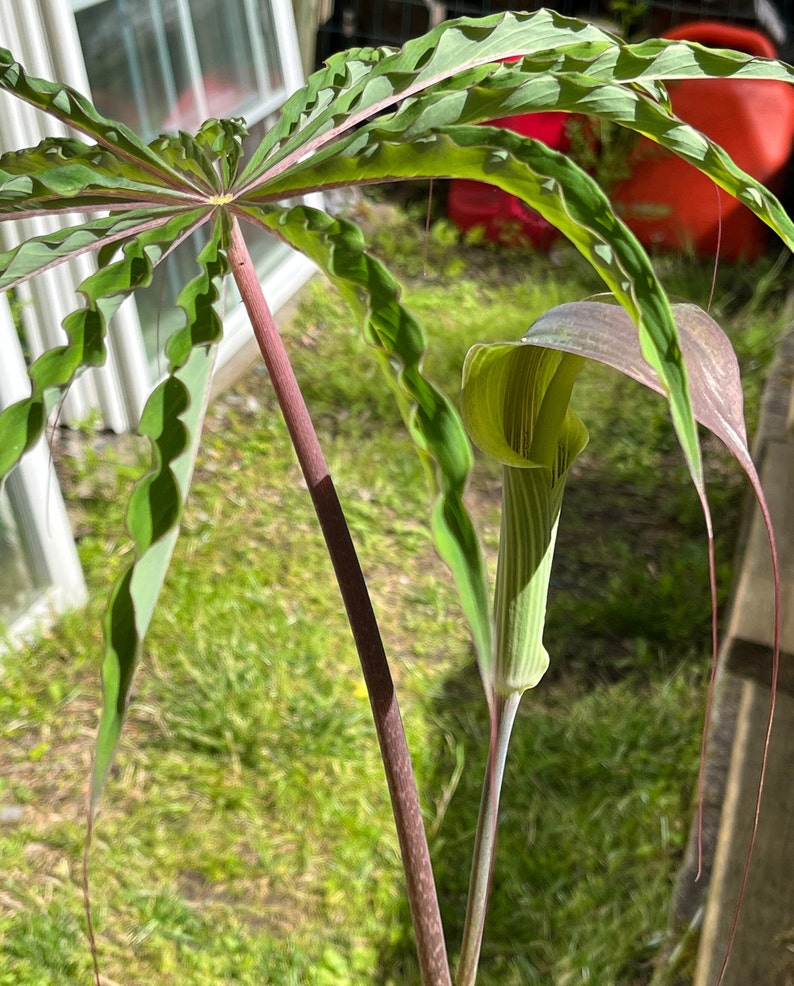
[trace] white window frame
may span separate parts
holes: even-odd
[[[105,366],[83,374],[70,390],[62,412],[63,420],[85,420],[92,408],[99,409],[105,426],[118,433],[135,428],[146,399],[157,380],[152,381],[134,298],[121,305],[107,336],[108,358]],[[11,49],[31,74],[62,81],[85,93],[90,91],[73,11],[74,0],[0,0],[0,43]],[[24,330],[34,356],[65,341],[60,322],[75,306],[75,288],[93,269],[93,259],[89,256],[63,264],[20,289]],[[269,0],[283,77],[283,93],[256,106],[257,116],[271,112],[304,81],[291,0]],[[0,103],[0,150],[34,145],[45,136],[66,132],[55,121],[3,94]],[[284,255],[274,263],[271,254],[262,278],[263,288],[275,312],[317,271],[312,263],[280,242],[275,248]],[[230,360],[251,339],[251,331],[240,304],[224,318],[224,336],[219,350],[218,368]],[[38,235],[57,225],[58,219],[20,220],[17,236]],[[1,248],[7,248],[15,241],[7,223],[0,225]]]

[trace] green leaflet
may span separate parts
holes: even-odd
[[[612,37],[591,25],[564,17],[551,11],[541,10],[533,13],[509,12],[478,19],[462,18],[445,22],[421,37],[408,42],[399,50],[354,49],[349,56],[331,59],[328,66],[311,76],[305,88],[291,97],[284,106],[279,120],[249,161],[240,180],[243,187],[283,168],[310,150],[314,151],[347,130],[429,86],[471,68],[529,52],[549,54],[574,50],[604,51],[616,43]]]
[[[64,319],[63,325],[68,337],[68,344],[45,351],[28,370],[33,389],[29,397],[12,405],[0,414],[0,476],[4,476],[41,435],[47,416],[46,401],[50,392],[62,393],[83,368],[102,365],[106,357],[105,336],[108,321],[125,298],[134,291],[151,283],[153,268],[164,252],[177,240],[203,220],[203,211],[197,210],[189,213],[179,214],[142,233],[124,245],[122,258],[101,268],[83,281],[79,289],[88,302],[86,307],[77,310]],[[5,257],[15,259],[19,251],[13,251]]]
[[[126,160],[121,160],[102,148],[89,146],[72,139],[47,138],[34,148],[10,152],[0,157],[0,207],[4,213],[15,213],[19,215],[50,214],[57,211],[76,211],[82,209],[134,208],[142,199],[153,204],[160,198],[169,203],[184,204],[190,197],[155,182],[145,170]]]
[[[87,98],[68,86],[29,76],[8,50],[0,47],[0,91],[5,91],[60,120],[68,126],[89,136],[120,159],[131,162],[136,172],[140,169],[154,177],[158,183],[173,187],[183,186],[188,176],[173,169],[130,129],[120,122],[103,118]]]
[[[545,74],[557,79],[580,77],[589,84],[616,83],[666,105],[667,95],[661,82],[687,78],[721,77],[794,80],[794,70],[784,64],[734,52],[718,51],[687,42],[658,40],[630,46],[593,26],[542,10],[532,13],[510,12],[476,20],[465,18],[445,22],[423,37],[409,42],[399,51],[354,49],[347,56],[331,59],[326,67],[310,77],[306,87],[285,103],[279,123],[271,130],[246,167],[241,184],[245,190],[284,171],[309,150],[316,153],[367,120],[400,105],[397,116],[411,111],[416,100],[450,95],[463,114],[428,126],[471,122],[466,115],[467,91],[519,72],[525,80]],[[524,56],[516,65],[499,65],[505,57]],[[500,114],[493,112],[479,119],[491,119]]]
[[[73,258],[123,240],[130,239],[153,228],[169,225],[169,229],[173,229],[174,209],[149,208],[126,211],[122,214],[88,221],[77,226],[58,229],[25,240],[16,247],[0,255],[0,290],[4,291],[14,287],[41,272]],[[188,225],[202,217],[203,209],[182,214]]]
[[[366,252],[362,232],[353,224],[302,205],[288,210],[269,207],[250,209],[248,217],[273,231],[319,264],[364,323],[366,339],[374,347],[397,397],[402,417],[425,465],[435,500],[430,521],[437,551],[453,573],[480,661],[489,665],[491,652],[490,608],[480,543],[462,499],[472,460],[469,444],[459,416],[450,402],[421,372],[425,343],[420,326],[400,302],[400,286],[381,263]]]
[[[366,156],[383,140],[399,134],[400,141],[421,136],[428,131],[471,123],[478,123],[504,116],[533,111],[560,110],[591,115],[611,121],[657,142],[704,172],[729,193],[742,201],[794,249],[794,226],[775,196],[760,183],[734,164],[731,158],[715,143],[673,115],[666,106],[630,85],[594,80],[589,77],[545,72],[529,76],[510,64],[468,90],[463,100],[460,93],[430,90],[403,107],[390,118],[367,125],[334,150],[338,154]],[[319,164],[322,154],[312,164]],[[297,177],[296,169],[289,171]]]
[[[552,561],[565,482],[572,463],[588,442],[586,429],[569,406],[572,388],[583,360],[579,357],[521,343],[473,346],[464,365],[461,396],[463,417],[471,439],[487,454],[503,463],[503,502],[494,605],[494,657],[492,665],[480,668],[491,700],[534,687],[548,668],[549,658],[542,641]]]
[[[676,117],[663,104],[628,85],[562,76],[540,76],[521,83],[519,74],[509,68],[501,78],[517,85],[505,85],[494,77],[470,93],[463,116],[457,123],[468,122],[537,109],[556,109],[587,114],[611,121],[655,141],[693,165],[750,208],[790,245],[794,245],[794,226],[775,196],[760,183],[734,164],[731,158],[713,141]],[[409,132],[422,122],[418,119],[409,127]]]
[[[240,163],[243,153],[243,142],[248,133],[248,129],[243,119],[221,120],[213,118],[205,121],[201,126],[195,138],[195,142],[211,165],[214,184],[220,174],[220,188],[230,188],[236,180]],[[218,171],[214,170],[217,162]]]
[[[230,186],[236,177],[242,149],[242,141],[249,131],[242,120],[221,120],[210,118],[203,123],[195,136],[182,132],[172,135],[160,135],[149,145],[179,173],[191,176],[211,194],[218,194]],[[221,165],[216,171],[216,163]]]
[[[518,65],[478,66],[483,47],[458,63],[459,74],[439,72],[434,83],[423,87],[419,81],[424,65],[421,55],[411,71],[408,48],[397,54],[354,53],[350,63],[338,61],[309,81],[315,103],[302,106],[301,128],[310,123],[317,135],[336,125],[335,140],[312,138],[313,153],[299,162],[294,152],[283,166],[286,138],[241,197],[247,202],[268,200],[300,189],[405,177],[462,176],[487,180],[526,200],[571,239],[599,272],[637,324],[643,355],[660,376],[695,484],[702,488],[700,450],[673,315],[641,247],[614,217],[606,200],[566,159],[503,132],[471,133],[458,125],[541,108],[593,113],[651,137],[703,170],[748,205],[793,246],[794,228],[774,196],[734,165],[721,149],[672,115],[660,80],[712,74],[792,80],[789,68],[734,53],[720,53],[678,42],[659,42],[630,48],[602,34],[598,42],[552,46],[544,51],[542,43]],[[349,136],[344,107],[382,109],[401,100],[392,116],[381,115]],[[503,30],[504,20],[497,18],[480,24],[485,29]],[[392,81],[394,98],[389,100],[386,76]]]
[[[694,42],[660,39],[652,39],[630,45],[616,41],[612,48],[598,54],[590,61],[586,73],[594,78],[609,79],[624,83],[705,78],[735,78],[776,79],[790,82],[794,81],[794,68],[784,63],[730,50],[707,47]]]
[[[188,492],[206,408],[217,347],[223,326],[214,306],[219,298],[218,281],[228,268],[222,249],[227,230],[225,221],[219,217],[214,226],[212,237],[197,259],[204,270],[182,290],[177,302],[185,311],[188,324],[169,341],[170,375],[153,391],[144,410],[138,433],[150,438],[152,450],[152,469],[134,489],[127,515],[128,528],[135,542],[135,560],[115,585],[105,617],[105,654],[102,669],[104,700],[97,741],[91,792],[91,807],[95,811],[122,730],[131,684],[142,646],[177,539],[184,501]]]

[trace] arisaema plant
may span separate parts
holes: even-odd
[[[196,257],[198,272],[178,297],[185,322],[165,346],[167,372],[146,405],[138,430],[151,441],[151,469],[135,489],[127,513],[135,557],[112,591],[105,620],[104,697],[91,789],[91,824],[123,726],[131,684],[174,545],[195,459],[222,324],[218,285],[228,275],[236,281],[274,385],[329,547],[370,692],[403,857],[422,974],[426,986],[445,986],[451,979],[419,804],[389,668],[349,532],[306,408],[251,261],[243,229],[265,230],[310,257],[347,301],[379,358],[427,471],[433,498],[431,526],[436,547],[451,569],[471,631],[492,715],[494,754],[486,783],[459,986],[474,982],[482,928],[499,784],[511,719],[522,691],[537,684],[548,659],[541,642],[546,589],[565,476],[586,435],[567,404],[581,358],[604,359],[665,395],[694,482],[706,505],[696,420],[717,432],[744,465],[763,504],[744,435],[735,365],[724,338],[702,313],[673,310],[644,251],[591,178],[568,158],[531,139],[483,123],[503,116],[536,110],[564,110],[599,117],[645,135],[689,161],[760,216],[791,248],[794,228],[777,200],[709,140],[673,115],[664,84],[681,80],[714,77],[794,80],[794,70],[777,62],[677,41],[626,44],[594,26],[543,10],[446,22],[400,50],[363,48],[335,56],[284,105],[280,118],[247,160],[243,160],[244,121],[209,120],[194,134],[164,135],[146,144],[125,125],[101,116],[88,99],[66,86],[29,77],[8,51],[0,51],[0,89],[53,117],[76,136],[47,138],[36,147],[5,152],[0,159],[0,219],[9,220],[62,213],[70,217],[66,228],[28,239],[0,257],[0,287],[6,291],[78,254],[93,254],[97,268],[80,286],[80,300],[64,324],[67,340],[30,366],[30,395],[0,414],[0,475],[6,475],[41,434],[56,399],[85,368],[103,363],[112,316],[124,299],[147,285],[174,248],[203,226],[206,244]],[[454,176],[484,180],[518,196],[557,227],[597,270],[616,305],[557,310],[540,321],[522,341],[475,349],[465,366],[464,411],[474,441],[504,464],[505,501],[494,617],[479,542],[462,497],[473,456],[463,423],[453,404],[423,374],[424,337],[387,268],[369,254],[356,225],[295,201],[304,194],[345,185]]]
[[[623,309],[602,300],[565,304],[548,312],[533,324],[520,341],[475,346],[468,354],[463,373],[462,406],[464,421],[472,440],[503,467],[502,515],[493,617],[493,638],[489,661],[480,665],[491,714],[491,760],[483,791],[458,982],[458,986],[467,986],[475,981],[491,873],[499,798],[508,744],[522,693],[537,686],[550,661],[542,642],[551,567],[566,480],[572,463],[587,443],[587,432],[570,405],[575,378],[587,360],[598,361],[619,370],[655,392],[665,393],[660,379],[643,358],[634,325]],[[684,362],[690,378],[694,419],[721,439],[744,470],[760,504],[769,537],[777,595],[778,565],[773,529],[758,476],[747,443],[739,368],[729,340],[714,320],[697,306],[679,304],[673,307]],[[713,668],[717,657],[717,621],[712,522],[703,479],[692,474],[706,520],[711,575]],[[779,598],[775,600],[773,671],[776,680],[779,655]],[[768,746],[772,722],[770,717],[765,738]],[[758,807],[763,785],[763,766]]]

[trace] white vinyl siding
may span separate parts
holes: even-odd
[[[85,599],[85,587],[67,516],[45,438],[42,437],[10,474],[0,493],[0,652],[7,643],[21,638],[41,618],[83,603]],[[5,298],[0,296],[0,409],[28,396],[29,388],[23,354],[15,325]]]
[[[284,101],[303,81],[290,0],[0,0],[0,45],[9,48],[31,75],[61,81],[91,96],[104,114],[122,119],[149,140],[162,130],[195,129],[206,116],[243,116],[258,141]],[[72,536],[46,443],[42,441],[19,463],[0,492],[0,644],[26,631],[40,616],[83,602],[85,590]],[[108,330],[106,364],[79,375],[57,411],[60,423],[79,422],[98,414],[102,426],[118,433],[135,429],[148,394],[166,369],[156,352],[182,317],[173,305],[180,285],[195,274],[195,239],[175,251],[157,274],[153,287],[121,305]],[[18,316],[28,362],[65,341],[61,320],[81,303],[75,288],[95,269],[92,256],[62,264],[16,289]],[[254,230],[249,242],[274,311],[287,301],[315,270],[310,263],[264,232]],[[35,145],[48,136],[66,135],[59,123],[6,94],[0,94],[0,153]],[[0,297],[0,408],[27,395],[29,386],[19,335],[4,298]],[[226,293],[220,366],[251,340],[250,328],[232,286]],[[80,221],[80,217],[59,216],[0,223],[0,251],[12,248],[19,240]]]

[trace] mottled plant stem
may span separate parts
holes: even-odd
[[[422,977],[424,986],[451,986],[446,948],[427,842],[412,765],[389,666],[367,588],[350,532],[307,408],[238,224],[233,220],[228,258],[262,353],[300,463],[327,544],[354,637],[370,699],[394,813],[402,855]]]
[[[492,878],[497,832],[499,803],[509,742],[522,693],[513,692],[506,696],[496,696],[493,701],[493,721],[490,754],[483,785],[471,870],[467,907],[456,986],[474,986],[476,979]]]

